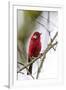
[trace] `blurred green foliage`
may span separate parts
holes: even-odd
[[[22,42],[22,47],[23,51],[22,49],[22,53],[24,56],[26,61],[27,56],[26,51],[26,44],[29,37],[34,30],[34,28],[36,25],[36,19],[41,15],[42,11],[35,11],[31,10],[33,11],[27,10],[22,11],[24,12],[24,21],[22,26],[21,26],[20,30],[17,31],[19,31],[18,34],[18,40],[20,40],[21,44]],[[18,43],[20,42],[16,42]]]
[[[26,11],[25,9],[24,14],[24,23],[22,27],[20,28],[19,33],[19,39],[23,41],[22,42],[26,41],[24,40],[27,39],[29,35],[30,35],[33,30],[33,29],[35,26],[35,22],[38,17],[39,17],[42,12],[40,11]],[[33,19],[33,17],[34,17],[34,18]]]

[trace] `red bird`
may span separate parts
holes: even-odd
[[[29,58],[33,57],[37,57],[39,54],[41,50],[41,43],[40,39],[41,33],[37,32],[33,32],[35,33],[33,34],[30,40],[28,52],[28,62],[29,62],[32,60]],[[32,74],[32,63],[29,67],[29,72],[31,73],[27,73],[27,75],[30,74]]]

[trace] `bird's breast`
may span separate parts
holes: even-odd
[[[36,41],[34,42],[30,42],[29,49],[29,56],[31,57],[34,56],[32,57],[37,57],[39,54],[41,50],[41,42],[40,41]]]

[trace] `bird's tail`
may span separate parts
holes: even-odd
[[[28,69],[27,75],[32,74],[32,65],[31,63]],[[28,62],[31,62],[30,58],[28,58]]]

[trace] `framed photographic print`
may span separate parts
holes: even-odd
[[[9,33],[10,43],[9,41],[10,52],[9,57],[10,55],[9,66],[9,87],[16,86],[26,87],[33,86],[37,86],[52,85],[63,84],[63,50],[63,46],[62,41],[63,43],[63,36],[62,38],[63,32],[62,33],[63,27],[63,23],[62,25],[63,19],[63,11],[62,6],[56,5],[44,5],[44,6],[36,4],[37,5],[25,5],[21,3],[19,3],[9,2],[9,25],[10,35]]]

